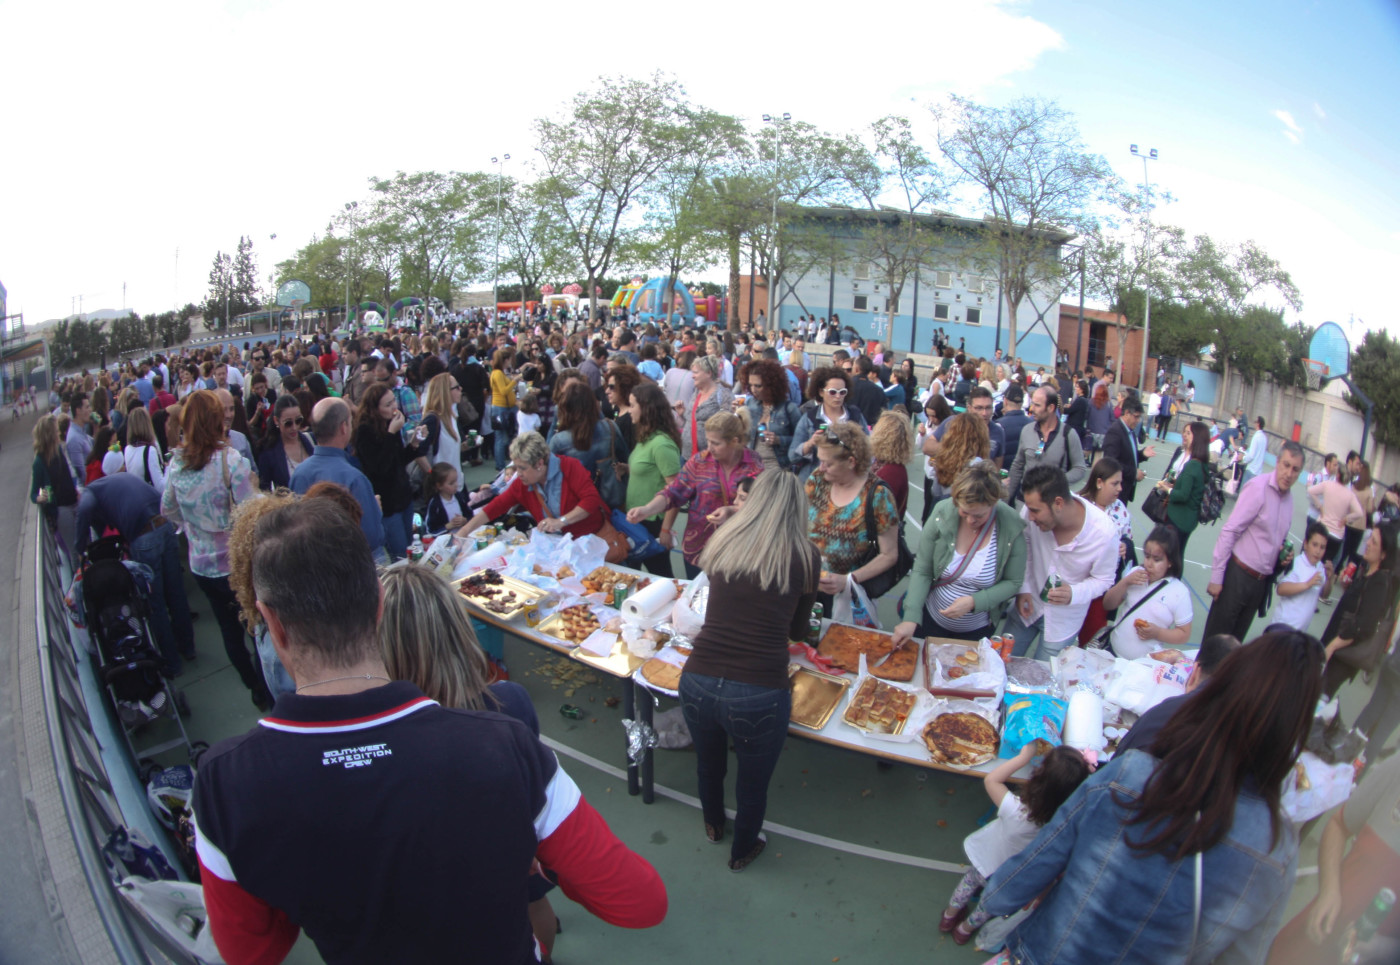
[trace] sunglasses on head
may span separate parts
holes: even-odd
[[[840,434],[828,427],[824,432],[823,439],[827,444],[837,446],[844,449],[848,452],[852,451],[851,446],[841,438]]]

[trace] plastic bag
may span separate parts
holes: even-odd
[[[1043,693],[1027,693],[1023,694],[1007,694],[1004,699],[1005,709],[1005,721],[999,753],[999,758],[1008,759],[1013,757],[1025,746],[1036,740],[1043,740],[1055,747],[1062,743],[1062,733],[1067,707],[1065,700]]]
[[[979,659],[977,671],[956,677],[948,676],[948,670],[958,665],[957,656],[969,648],[953,644],[932,644],[927,647],[925,655],[926,677],[929,689],[938,691],[947,690],[990,693],[992,699],[999,704],[1006,689],[1006,665],[997,652],[992,649],[987,638],[983,638],[975,648]]]
[[[672,608],[670,622],[679,633],[693,638],[698,635],[704,624],[709,592],[709,583],[707,575],[703,572],[687,586]]]
[[[132,903],[153,926],[187,953],[206,963],[223,963],[207,924],[207,913],[202,889],[199,885],[181,881],[154,881],[141,877],[130,876],[122,880],[118,886],[126,899]]]
[[[1068,693],[1081,686],[1085,686],[1102,694],[1108,687],[1114,675],[1116,659],[1106,651],[1088,650],[1078,647],[1067,647],[1051,660],[1051,668],[1061,693]]]
[[[842,624],[878,630],[882,629],[878,614],[861,585],[848,577],[844,589],[834,596],[832,608],[832,622]]]
[[[1306,749],[1300,755],[1297,764],[1284,780],[1280,804],[1283,811],[1295,824],[1300,824],[1320,815],[1348,799],[1353,789],[1355,770],[1352,764],[1346,761],[1330,764]],[[1301,768],[1303,778],[1298,774]]]

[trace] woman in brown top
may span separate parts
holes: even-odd
[[[679,690],[683,711],[696,750],[698,784],[706,836],[712,843],[721,841],[725,826],[724,792],[728,747],[732,740],[738,759],[735,826],[729,868],[740,872],[761,854],[767,841],[761,832],[766,806],[767,788],[787,734],[791,708],[787,647],[789,639],[800,639],[806,631],[820,573],[820,555],[807,536],[808,503],[801,484],[792,473],[771,471],[760,474],[744,506],[712,536],[698,561],[711,582],[705,622],[681,678]]]

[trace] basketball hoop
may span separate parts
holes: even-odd
[[[1320,390],[1324,378],[1328,375],[1329,366],[1323,361],[1311,359],[1303,359],[1307,386],[1311,390]]]

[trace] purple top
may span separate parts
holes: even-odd
[[[1211,575],[1211,583],[1222,584],[1227,563],[1233,554],[1246,566],[1260,573],[1269,574],[1274,570],[1280,549],[1287,536],[1293,512],[1292,491],[1281,491],[1277,485],[1277,471],[1253,478],[1241,488],[1234,509],[1227,518],[1215,547]]]

